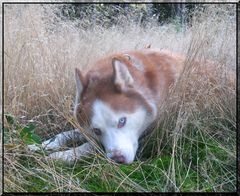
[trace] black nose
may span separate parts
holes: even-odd
[[[122,155],[116,155],[112,157],[113,160],[118,163],[125,163],[125,157]]]

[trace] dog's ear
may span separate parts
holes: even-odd
[[[114,83],[116,87],[119,91],[123,91],[123,92],[127,90],[127,88],[133,86],[133,84],[134,80],[133,80],[132,76],[129,71],[127,65],[118,59],[117,58],[113,58],[112,61],[113,69],[113,73]]]
[[[77,68],[75,68],[75,72],[76,88],[76,98],[75,102],[77,105],[80,101],[81,94],[85,85],[85,79],[82,74],[81,71]]]

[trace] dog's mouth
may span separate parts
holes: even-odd
[[[121,155],[122,154],[118,155],[116,155],[112,156],[108,154],[110,153],[107,153],[107,157],[109,158],[116,163],[123,164],[127,164],[127,162],[125,156]]]
[[[137,153],[135,153],[133,148],[123,148],[125,149],[120,149],[106,150],[106,156],[110,159],[116,163],[123,164],[130,164],[134,161],[135,155]]]

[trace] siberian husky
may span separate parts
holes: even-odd
[[[88,127],[89,133],[99,141],[104,147],[107,157],[118,163],[129,164],[133,162],[138,148],[138,139],[143,133],[156,119],[159,113],[158,109],[168,94],[169,88],[178,78],[183,69],[185,57],[167,51],[155,50],[146,48],[141,50],[113,54],[103,57],[91,66],[84,73],[77,68],[75,69],[76,91],[76,96],[74,114],[81,127]],[[50,154],[49,157],[55,159],[59,159],[70,162],[85,156],[93,150],[93,146],[88,142],[80,146],[66,151],[58,151]],[[75,130],[64,132],[59,134],[53,139],[48,140],[42,143],[42,147],[47,150],[56,150],[66,143],[69,138],[77,140],[84,139],[79,130]],[[30,145],[30,149],[37,150],[38,146]]]

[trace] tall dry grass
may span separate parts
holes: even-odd
[[[143,147],[140,151],[145,151],[152,157],[162,156],[163,150],[169,147],[172,157],[166,173],[167,178],[166,185],[160,190],[169,191],[180,191],[181,187],[176,180],[178,162],[187,158],[187,153],[194,154],[194,148],[190,147],[188,152],[184,144],[191,140],[192,145],[207,138],[216,139],[216,144],[228,154],[229,159],[234,160],[236,155],[235,140],[236,116],[235,93],[235,83],[229,84],[227,78],[229,70],[235,70],[236,62],[236,40],[235,5],[207,5],[205,10],[193,13],[193,23],[182,30],[180,24],[171,23],[160,26],[153,20],[144,28],[135,22],[134,15],[124,16],[119,17],[119,25],[107,29],[99,25],[95,26],[90,29],[81,28],[88,20],[71,22],[62,20],[53,13],[57,13],[60,5],[5,5],[4,22],[4,72],[5,76],[4,87],[4,112],[13,114],[23,125],[32,120],[38,124],[37,133],[45,139],[59,132],[72,128],[74,121],[71,115],[75,94],[74,67],[83,69],[103,55],[112,52],[143,48],[147,44],[151,44],[153,48],[166,49],[186,55],[186,68],[178,84],[172,87],[169,98],[163,106],[160,120],[152,132],[154,140],[150,139],[154,144],[150,151],[146,150],[149,141],[143,141]],[[38,156],[30,154],[26,147],[22,146],[12,151],[5,151],[5,174],[4,179],[6,191],[27,191],[22,185],[30,184],[24,176],[34,174],[35,171],[44,172],[53,177],[53,183],[57,188],[51,191],[84,191],[82,184],[75,180],[71,174],[57,173],[53,162],[42,162]],[[122,173],[116,166],[107,164],[110,168],[109,172],[119,186],[115,189],[145,191],[151,191],[135,182],[130,178]],[[215,82],[211,83],[205,75],[191,75],[192,69],[203,69],[208,59],[217,65],[212,71]],[[38,166],[32,170],[23,165],[19,159],[23,154],[38,161]],[[211,183],[207,170],[214,167],[210,157],[205,166],[197,163],[197,167],[202,173],[206,172],[206,181]],[[235,187],[234,170],[226,169],[225,181]],[[104,166],[98,162],[104,158],[95,156],[93,162],[100,168],[104,170]],[[90,164],[86,171],[86,179],[91,172],[96,170],[96,165]],[[217,191],[225,182],[213,185]],[[224,163],[219,163],[222,167],[235,162],[228,161]],[[196,67],[195,60],[201,61],[201,67]],[[14,143],[16,138],[10,136],[10,142]],[[103,173],[103,178],[107,181],[108,175]],[[136,169],[139,169],[144,162],[140,163]],[[208,140],[204,144],[208,150]],[[201,191],[201,186],[197,190],[191,191]]]

